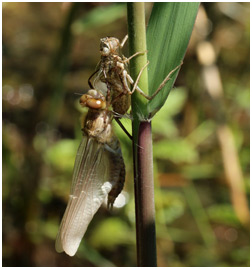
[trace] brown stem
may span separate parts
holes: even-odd
[[[136,217],[136,222],[138,249],[138,266],[157,266],[156,257],[156,245],[155,222],[154,188],[153,177],[153,167],[152,144],[151,122],[141,122],[139,126],[139,131],[138,144],[136,149],[137,153],[137,175],[135,183]]]

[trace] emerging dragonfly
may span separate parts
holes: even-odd
[[[113,110],[119,114],[124,115],[128,111],[130,104],[130,97],[133,93],[136,90],[148,100],[152,100],[160,91],[165,85],[171,77],[172,74],[180,68],[183,63],[182,62],[168,74],[152,96],[149,96],[142,91],[138,86],[139,79],[143,71],[147,66],[149,62],[145,65],[141,69],[135,82],[134,81],[127,71],[127,65],[132,58],[146,52],[138,52],[127,58],[121,54],[120,55],[120,50],[124,45],[128,38],[127,34],[121,43],[118,38],[112,37],[105,37],[100,40],[100,48],[101,58],[98,69],[91,75],[88,81],[91,88],[94,88],[91,82],[91,78],[97,73],[98,73],[97,77],[94,79],[94,83],[99,80],[106,83],[108,90],[107,101],[111,103]],[[131,91],[129,84],[134,85]]]
[[[102,94],[95,90],[89,90],[89,92],[81,97],[80,101],[81,105],[89,108],[87,115],[83,123],[83,137],[78,150],[75,162],[70,197],[59,230],[56,241],[56,248],[57,252],[61,252],[65,251],[68,255],[73,256],[76,252],[90,222],[97,211],[106,198],[108,198],[108,208],[112,208],[115,200],[123,188],[125,177],[125,167],[118,139],[113,133],[112,127],[112,123],[113,116],[112,112],[108,110],[105,98]]]

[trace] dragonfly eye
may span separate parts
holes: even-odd
[[[90,99],[87,101],[87,105],[89,108],[98,109],[105,109],[106,105],[106,102],[100,99]]]
[[[105,109],[106,107],[106,101],[100,98],[95,98],[92,96],[87,94],[83,94],[85,95],[82,95],[79,101],[81,106],[84,107],[92,108],[93,109]]]

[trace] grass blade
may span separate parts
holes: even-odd
[[[148,74],[149,82],[149,95],[153,94],[160,84],[171,70],[178,66],[184,57],[190,38],[199,6],[199,3],[195,2],[188,3],[184,2],[170,2],[168,3],[155,3],[152,11],[147,30],[147,38],[148,60],[150,61]],[[178,71],[176,71],[166,85],[156,97],[148,103],[148,111],[151,117],[163,106],[175,81]]]

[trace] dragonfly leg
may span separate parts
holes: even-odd
[[[128,63],[131,59],[139,55],[147,53],[147,49],[146,51],[138,52],[137,52],[129,57],[128,58],[124,57],[126,58],[122,61],[125,63]]]
[[[122,123],[119,118],[115,117],[114,118],[118,124],[125,133],[130,139],[131,141],[132,139],[132,137]]]
[[[149,64],[149,60],[142,68],[139,73],[135,82],[134,81],[131,76],[127,73],[126,75],[127,79],[130,83],[131,85],[132,83],[133,87],[132,91],[129,92],[130,95],[134,93],[135,89],[136,90],[143,96],[147,99],[150,100],[150,97],[141,90],[138,85],[137,85],[139,81],[143,71],[148,65]]]
[[[128,35],[126,35],[122,41],[120,45],[120,49],[121,47],[122,49],[125,44],[128,38]]]
[[[149,100],[152,100],[160,91],[170,79],[172,74],[176,71],[182,66],[183,62],[182,60],[181,63],[179,65],[169,72],[169,73],[166,77],[161,83],[157,89],[152,96],[151,95]]]
[[[94,89],[94,87],[91,81],[91,79],[98,71],[99,73],[99,69],[98,69],[93,73],[92,73],[90,77],[88,79],[88,83],[91,89]]]
[[[152,100],[161,90],[170,79],[172,74],[177,70],[180,68],[183,63],[181,60],[181,63],[175,68],[171,71],[169,73],[154,93],[153,95],[149,96],[142,91],[137,85],[139,81],[141,75],[144,69],[149,63],[149,62],[141,69],[139,73],[136,81],[134,82],[130,75],[128,74],[127,73],[127,78],[129,82],[133,85],[134,84],[133,88],[130,94],[131,94],[136,90],[143,96],[147,99],[150,100]]]
[[[139,81],[141,77],[143,70],[148,66],[149,62],[148,60],[147,62],[142,68],[139,73],[135,82],[133,86],[133,88],[131,92],[132,95],[134,91],[138,88],[138,90],[141,95],[143,92],[145,97],[145,94],[138,86]]]
[[[124,69],[123,71],[122,69],[121,77],[123,85],[124,90],[124,94],[131,94],[131,91],[128,85],[127,80],[128,72]]]

